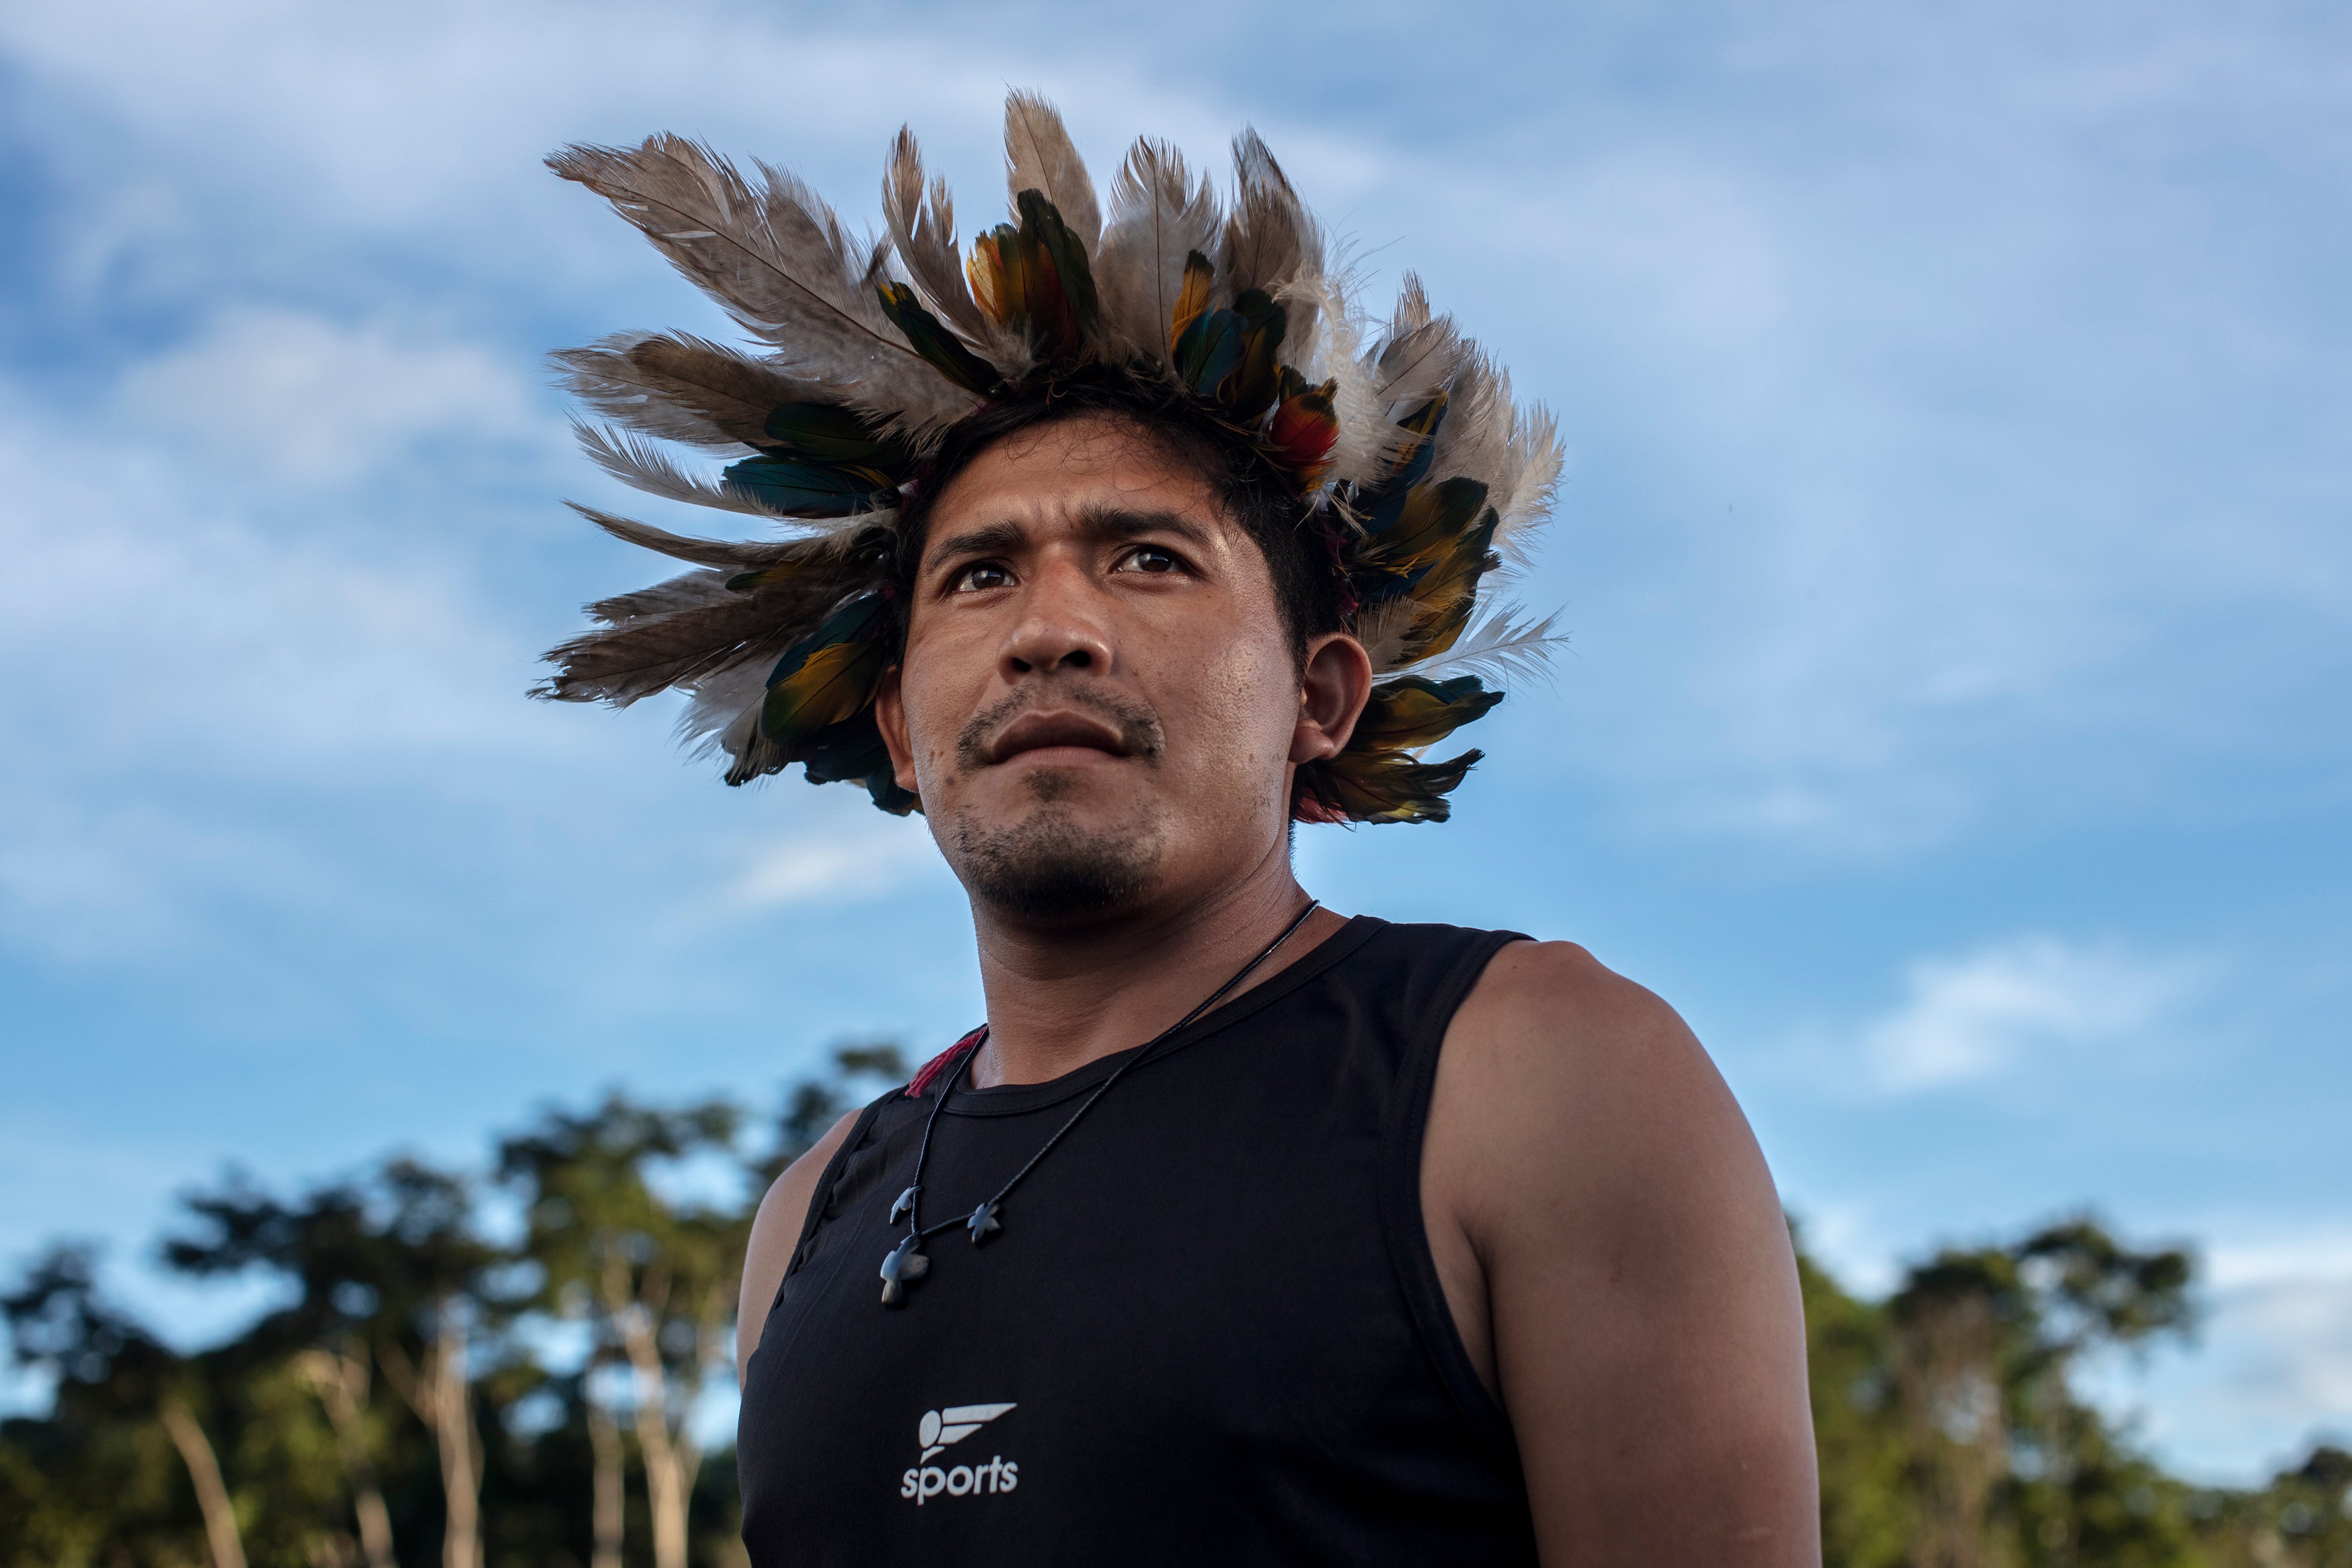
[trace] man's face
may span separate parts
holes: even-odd
[[[1055,921],[1202,895],[1275,854],[1288,820],[1289,764],[1301,748],[1301,680],[1262,552],[1225,512],[1207,482],[1123,421],[1089,415],[1015,434],[988,448],[950,483],[933,506],[911,599],[904,664],[881,689],[878,714],[900,785],[918,793],[943,852],[973,897],[1013,917]]]

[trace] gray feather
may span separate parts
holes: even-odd
[[[1398,404],[1417,405],[1451,384],[1465,346],[1449,318],[1433,316],[1418,277],[1407,272],[1396,309],[1375,354],[1380,377],[1379,396],[1384,408],[1394,408]]]
[[[647,590],[602,602],[591,611],[615,624],[569,640],[545,656],[559,670],[533,694],[561,700],[604,700],[622,707],[671,686],[688,686],[747,660],[774,657],[816,626],[847,595],[871,585],[871,569],[812,542],[806,568],[776,584],[744,594],[725,586],[730,574],[714,570],[690,574]]]
[[[1236,191],[1219,248],[1217,297],[1222,303],[1254,287],[1274,295],[1306,271],[1320,271],[1320,238],[1286,177],[1254,130],[1246,130],[1234,141]]]
[[[682,333],[626,332],[611,335],[588,347],[558,352],[550,357],[562,368],[564,386],[604,416],[647,436],[715,447],[760,445],[766,439],[765,422],[773,408],[788,403],[835,400],[837,391],[784,375],[770,365],[718,344]]]
[[[901,127],[883,182],[884,211],[896,249],[911,279],[932,310],[975,344],[988,345],[996,332],[971,296],[954,228],[952,198],[943,179],[929,182],[928,206],[920,153],[909,128]]]
[[[751,494],[718,480],[689,474],[678,467],[666,453],[627,431],[595,426],[575,418],[572,427],[583,450],[612,478],[650,495],[676,501],[767,518],[782,518]]]
[[[1015,89],[1007,96],[1005,116],[1008,202],[1016,206],[1022,190],[1040,190],[1092,258],[1100,246],[1102,223],[1094,185],[1058,112],[1040,96]]]
[[[1495,500],[1495,491],[1509,476],[1508,440],[1514,418],[1508,378],[1470,339],[1462,339],[1449,391],[1448,411],[1438,433],[1430,472],[1433,479],[1463,476],[1488,486],[1490,504]]]
[[[740,542],[706,540],[676,534],[645,523],[568,501],[571,508],[604,531],[621,541],[669,557],[709,567],[738,572],[770,565],[804,548],[804,542]]]
[[[727,584],[736,574],[732,571],[711,569],[685,574],[654,585],[594,602],[583,607],[591,617],[609,627],[617,628],[730,601]]]
[[[1135,142],[1111,185],[1111,221],[1103,237],[1095,274],[1105,329],[1116,347],[1155,364],[1169,359],[1169,329],[1188,253],[1210,254],[1220,222],[1219,206],[1206,177],[1194,179],[1180,153],[1169,145],[1146,139]]]
[[[552,170],[601,194],[690,279],[719,301],[745,329],[791,356],[783,370],[843,390],[846,401],[898,411],[918,421],[964,412],[971,402],[905,344],[882,313],[875,292],[888,252],[887,243],[853,244],[828,206],[789,173],[761,166],[764,187],[758,190],[732,165],[704,147],[674,136],[656,135],[635,150],[572,146],[548,160]]]

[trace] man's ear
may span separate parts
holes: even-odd
[[[1368,702],[1373,676],[1369,658],[1361,644],[1350,635],[1332,632],[1309,642],[1302,677],[1300,708],[1287,758],[1292,764],[1303,764],[1336,756],[1346,746]]]
[[[919,795],[911,744],[906,721],[901,687],[901,668],[895,664],[886,670],[877,683],[874,703],[877,725],[893,765],[894,779],[900,788]]]

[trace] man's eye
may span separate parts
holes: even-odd
[[[1181,564],[1171,552],[1154,546],[1143,545],[1133,548],[1121,557],[1116,569],[1135,571],[1153,574],[1171,573],[1179,570]]]
[[[952,592],[972,592],[1005,586],[1012,581],[1009,572],[1000,564],[983,563],[966,567],[956,575],[951,587]]]

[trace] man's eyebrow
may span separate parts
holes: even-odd
[[[1019,524],[1007,521],[1001,521],[938,540],[926,552],[926,566],[935,565],[944,559],[1005,552],[1022,542],[1025,535]]]
[[[1104,506],[1091,506],[1082,509],[1076,520],[1079,531],[1097,541],[1118,541],[1154,532],[1171,532],[1199,548],[1206,549],[1214,542],[1211,531],[1183,513],[1163,510],[1139,510]]]
[[[1135,510],[1100,505],[1082,508],[1076,518],[1076,531],[1095,542],[1116,542],[1155,532],[1171,532],[1199,548],[1207,549],[1214,542],[1211,531],[1195,520],[1178,511],[1163,510]],[[1017,521],[999,521],[940,539],[925,552],[926,569],[947,560],[1008,552],[1025,542],[1027,532]]]

